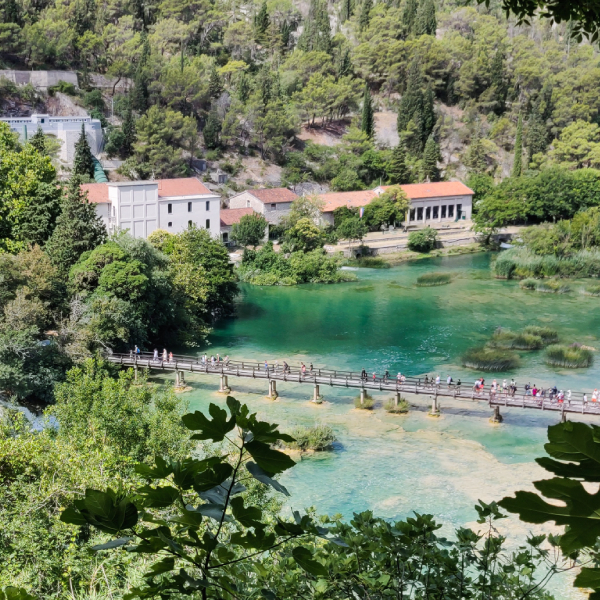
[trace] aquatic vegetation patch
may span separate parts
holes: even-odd
[[[334,431],[330,426],[319,424],[312,427],[297,427],[289,433],[296,440],[293,442],[286,442],[285,447],[292,449],[303,451],[309,450],[320,451],[329,450],[337,439]]]
[[[437,272],[434,272],[421,275],[417,278],[417,287],[426,287],[444,285],[451,283],[453,277],[450,273]]]
[[[566,368],[587,368],[593,364],[593,354],[591,350],[584,347],[580,344],[575,343],[570,345],[563,345],[555,344],[548,347],[546,351],[545,361],[548,365]]]
[[[539,349],[546,345],[542,337],[531,333],[519,333],[508,330],[499,329],[494,332],[490,345],[496,348],[526,350],[534,350]]]
[[[528,278],[523,280],[519,284],[522,289],[531,290],[535,290],[537,285],[537,280],[536,280],[532,278]]]
[[[567,293],[571,291],[570,286],[559,280],[555,279],[549,279],[547,280],[540,280],[537,284],[535,289],[539,292],[546,293]]]
[[[545,343],[553,343],[557,342],[559,338],[558,333],[555,329],[548,327],[533,325],[525,327],[524,332],[525,334],[529,334],[541,337]]]
[[[357,267],[362,268],[385,269],[391,268],[391,264],[380,257],[362,257],[358,258],[346,259],[343,263],[344,266]]]
[[[594,284],[592,285],[586,286],[582,289],[582,293],[585,295],[593,296],[597,297],[600,296],[600,284]]]
[[[389,413],[398,414],[404,414],[408,413],[410,406],[408,402],[404,399],[400,399],[400,400],[396,406],[395,402],[393,398],[388,400],[384,406],[385,410]]]
[[[369,393],[365,393],[364,400],[361,404],[361,398],[359,394],[354,400],[354,404],[356,408],[361,409],[368,410],[372,410],[374,406],[374,399]]]
[[[369,292],[374,291],[375,287],[372,285],[368,285],[366,286],[362,286],[353,288],[354,291],[357,292]]]
[[[463,366],[473,369],[492,372],[497,371],[508,371],[514,369],[520,365],[520,359],[517,353],[508,350],[492,348],[485,346],[480,346],[469,349],[465,352],[462,357]]]

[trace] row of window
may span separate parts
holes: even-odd
[[[205,224],[205,226],[207,230],[210,229],[210,219],[206,219]],[[189,220],[188,222],[188,226],[190,229],[193,225],[193,224],[192,220]],[[168,222],[168,226],[170,229],[173,225],[173,223],[172,222]]]
[[[455,205],[444,205],[440,206],[411,208],[409,221],[436,220],[438,219],[453,218],[455,214]],[[456,204],[456,214],[459,219],[462,212],[462,204]]]
[[[170,202],[167,206],[167,210],[168,214],[172,214],[173,210],[173,206]],[[193,204],[192,202],[188,202],[187,208],[187,212],[192,212],[192,208]],[[207,211],[211,210],[210,209],[210,201],[206,201],[205,206]]]

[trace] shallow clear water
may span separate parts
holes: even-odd
[[[224,322],[215,330],[205,351],[258,362],[284,359],[293,365],[302,361],[323,367],[409,374],[437,373],[470,383],[480,374],[460,367],[460,355],[467,347],[484,343],[498,326],[516,329],[535,323],[555,327],[565,342],[579,341],[596,347],[600,330],[600,299],[575,294],[563,296],[522,291],[516,282],[494,280],[489,273],[490,255],[479,254],[410,263],[387,270],[358,270],[359,282],[329,286],[315,285],[287,288],[243,287],[236,318]],[[532,460],[542,455],[547,426],[557,421],[556,414],[503,409],[504,424],[491,426],[487,404],[441,399],[442,417],[435,419],[427,416],[428,396],[409,397],[414,407],[407,416],[390,416],[381,407],[389,395],[375,394],[377,405],[372,413],[353,409],[353,391],[320,387],[327,402],[319,407],[308,402],[312,389],[309,385],[280,384],[278,402],[266,400],[266,383],[230,378],[232,394],[258,412],[260,417],[280,423],[284,429],[321,422],[333,426],[339,439],[334,451],[304,458],[281,479],[293,495],[289,504],[295,508],[315,506],[320,513],[351,515],[367,508],[386,518],[402,518],[415,511],[433,513],[445,526],[446,534],[457,526],[474,523],[476,500],[495,501],[520,489],[532,489],[531,482],[546,475]],[[600,386],[597,368],[563,372],[545,366],[542,352],[523,353],[520,369],[495,378],[515,377],[518,383],[557,384],[560,389],[589,390]],[[192,409],[203,408],[211,401],[224,401],[216,392],[216,378],[192,377],[193,391],[187,395]],[[452,284],[430,288],[416,288],[417,276],[439,269],[455,275]],[[504,525],[512,538],[523,538],[530,528],[511,518]],[[552,585],[558,597],[576,597],[567,580]]]

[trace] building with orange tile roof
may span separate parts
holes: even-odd
[[[289,213],[293,201],[299,196],[287,188],[264,188],[248,190],[229,198],[229,209],[251,208],[256,212],[263,215],[269,224],[279,224],[282,218]]]
[[[255,212],[252,208],[246,207],[247,208],[225,209],[221,209],[220,216],[220,224],[221,240],[226,244],[230,242],[230,234],[233,225],[239,223],[240,219],[244,216],[252,214]]]

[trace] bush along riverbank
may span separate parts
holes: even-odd
[[[306,283],[337,283],[357,280],[355,275],[349,272],[340,270],[341,258],[337,256],[328,256],[320,247],[309,252],[298,251],[287,254],[279,253],[274,251],[273,244],[269,242],[263,247],[258,250],[245,249],[241,263],[236,270],[240,281],[262,286],[287,285],[294,285]]]

